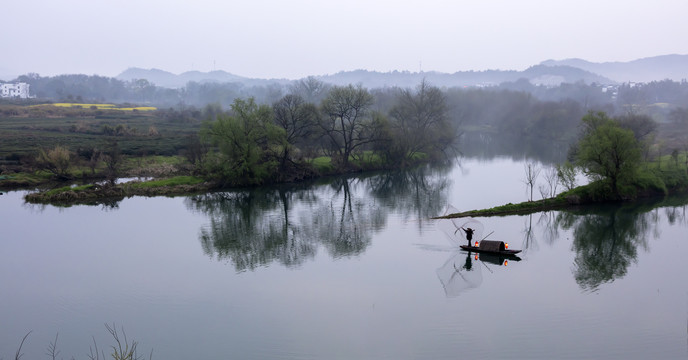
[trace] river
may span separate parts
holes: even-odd
[[[0,195],[0,358],[14,358],[23,336],[30,332],[22,348],[23,359],[47,358],[46,352],[57,336],[58,358],[88,359],[97,345],[102,358],[109,358],[113,339],[104,324],[112,326],[130,342],[136,341],[139,356],[156,359],[581,359],[667,359],[688,357],[688,289],[684,259],[688,249],[688,197],[682,196],[630,205],[596,207],[576,212],[554,211],[530,215],[473,219],[478,238],[507,241],[511,249],[523,249],[518,259],[498,259],[464,253],[456,247],[465,241],[454,229],[470,220],[430,220],[451,207],[463,211],[527,200],[523,161],[500,157],[492,160],[465,159],[451,167],[427,167],[411,171],[322,179],[318,182],[185,197],[132,197],[115,204],[63,207],[24,204],[21,191]]]

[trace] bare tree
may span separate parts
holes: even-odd
[[[135,360],[140,358],[137,354],[137,350],[138,342],[136,341],[129,342],[125,333],[123,329],[122,330],[123,339],[121,340],[114,323],[112,327],[107,324],[105,324],[107,330],[113,337],[116,343],[116,346],[111,346],[113,350],[112,357],[116,360]]]
[[[112,141],[107,145],[105,150],[102,152],[101,157],[106,166],[107,170],[107,178],[113,186],[119,174],[119,170],[122,164],[123,160],[120,148],[117,141]]]
[[[360,85],[356,87],[350,85],[346,87],[335,86],[323,101],[322,106],[322,111],[325,116],[319,123],[325,135],[330,141],[333,151],[339,156],[339,160],[343,168],[349,167],[349,158],[354,151],[367,144],[377,141],[373,127],[373,122],[369,114],[369,108],[373,102],[373,96]]]
[[[99,163],[100,157],[101,157],[101,153],[97,148],[93,147],[90,151],[90,156],[89,156],[87,161],[86,162],[87,166],[91,169],[92,176],[96,173],[96,169]]]
[[[313,103],[318,103],[323,100],[327,93],[330,87],[323,82],[312,76],[300,80],[290,87],[290,93],[302,97],[306,102]]]
[[[59,333],[57,333],[54,341],[51,341],[46,351],[46,355],[50,357],[52,360],[56,360],[58,355],[59,355],[60,351],[57,350],[57,346],[58,338]]]
[[[316,106],[310,103],[306,103],[300,95],[288,94],[283,97],[277,102],[273,104],[274,116],[274,122],[281,128],[285,130],[286,140],[280,156],[281,168],[284,169],[287,162],[291,160],[291,153],[295,146],[300,143],[307,148],[317,128],[317,124],[319,116],[318,110]]]
[[[29,331],[22,339],[20,344],[15,354],[15,360],[19,360],[23,355],[23,353],[21,353],[21,350],[27,337],[31,334],[32,331]]]
[[[414,91],[407,89],[401,90],[397,97],[397,104],[390,111],[393,146],[390,150],[394,158],[400,162],[402,167],[406,165],[419,153],[431,154],[436,153],[442,153],[457,139],[457,130],[453,123],[449,121],[447,104],[441,89],[429,85],[424,79]]]
[[[526,185],[526,193],[530,193],[529,201],[533,201],[533,190],[541,169],[532,163],[524,164],[525,178],[523,181]]]
[[[111,357],[115,360],[140,360],[144,358],[140,355],[139,355],[137,350],[138,346],[138,341],[129,341],[123,327],[121,330],[121,336],[114,323],[111,327],[109,324],[105,324],[106,329],[110,333],[114,340],[116,345],[110,346],[112,350]],[[86,356],[91,360],[97,360],[106,359],[104,351],[99,351],[95,338],[93,338],[93,347],[90,347],[90,353]],[[149,360],[152,359],[152,349],[149,356]]]
[[[540,187],[541,196],[544,198],[553,198],[557,193],[558,182],[558,178],[557,169],[553,166],[548,166],[545,170],[544,176],[545,178],[546,184],[541,184]]]

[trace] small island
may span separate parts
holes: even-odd
[[[602,112],[590,112],[582,119],[583,129],[579,141],[570,151],[570,157],[575,160],[575,164],[568,162],[557,167],[557,179],[567,190],[555,196],[535,201],[531,200],[516,204],[511,203],[487,209],[473,210],[441,216],[436,218],[446,218],[518,215],[525,215],[537,212],[562,209],[602,203],[630,201],[641,198],[661,196],[688,191],[688,154],[675,151],[670,155],[651,161],[644,160],[641,155],[650,144],[643,138],[650,132],[644,132],[650,124],[633,127],[622,119],[612,119]],[[592,181],[588,185],[575,187],[575,175],[578,168]],[[526,168],[525,184],[530,186],[531,198],[533,181],[537,176],[532,168]]]
[[[329,86],[318,106],[295,92],[285,95],[272,105],[257,103],[253,97],[235,99],[228,112],[217,105],[208,105],[202,112],[190,113],[135,106],[117,107],[111,104],[58,104],[48,103],[7,107],[6,112],[14,115],[0,125],[0,152],[15,153],[0,166],[0,188],[34,188],[40,190],[24,196],[30,203],[90,203],[139,195],[145,196],[190,194],[214,190],[306,181],[325,176],[381,170],[404,169],[424,163],[452,159],[459,134],[459,124],[450,116],[444,93],[438,88],[423,81],[414,89],[401,89],[395,92],[389,116],[373,111],[374,95],[362,86]],[[36,149],[35,137],[49,138]],[[325,88],[325,84],[317,83],[307,85]]]

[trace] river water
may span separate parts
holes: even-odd
[[[108,324],[138,343],[138,354],[153,359],[562,359],[671,359],[688,357],[688,286],[684,261],[688,248],[688,197],[675,197],[625,206],[605,206],[573,212],[549,212],[530,215],[455,220],[430,220],[452,208],[462,211],[527,200],[523,161],[502,158],[489,160],[464,159],[455,166],[323,180],[313,183],[184,197],[128,198],[116,204],[62,207],[23,204],[23,192],[7,192],[0,199],[0,358],[13,359],[23,336],[30,332],[22,348],[23,359],[47,358],[46,352],[57,336],[58,358],[87,359],[97,346],[102,358],[108,358],[114,341],[104,325]],[[465,241],[455,229],[469,221],[477,230],[476,237],[507,241],[511,249],[523,249],[518,260],[469,255],[457,247]]]

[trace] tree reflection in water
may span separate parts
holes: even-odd
[[[325,246],[331,256],[336,258],[357,255],[365,251],[371,240],[371,232],[382,228],[386,221],[386,213],[376,205],[368,202],[363,196],[354,197],[354,189],[362,184],[357,178],[337,178],[330,185],[334,192],[332,197],[318,203],[316,207],[309,211],[303,211],[300,216],[304,231],[304,235],[315,239]]]
[[[297,266],[307,258],[313,257],[316,252],[316,245],[309,239],[298,236],[299,226],[290,222],[290,206],[296,200],[307,202],[315,196],[309,189],[299,189],[269,188],[227,192],[211,193],[187,198],[187,207],[209,215],[209,224],[201,229],[200,240],[205,253],[220,259],[231,259],[237,271],[249,270],[277,261],[287,266]]]
[[[440,166],[427,165],[410,170],[391,171],[368,179],[372,195],[383,205],[400,213],[404,219],[413,218],[419,220],[419,226],[423,226],[423,221],[439,215],[446,206],[448,189],[451,182],[447,176],[452,167],[446,165]]]
[[[575,280],[583,290],[592,292],[597,291],[600,285],[625,276],[629,266],[637,260],[638,246],[647,249],[647,236],[653,226],[657,224],[657,218],[645,209],[637,207],[622,207],[609,205],[581,214],[576,214],[569,212],[561,212],[556,222],[564,229],[573,229],[573,250],[576,252],[573,271]]]
[[[681,196],[676,196],[668,198],[665,202],[668,207],[665,208],[665,214],[670,225],[679,224],[688,224],[688,215],[687,211],[688,205],[686,205],[688,202],[688,194]]]
[[[373,233],[384,228],[389,212],[398,210],[407,216],[416,215],[423,219],[438,215],[445,202],[448,181],[436,172],[423,167],[418,169],[365,177],[338,177],[323,185],[289,185],[213,193],[190,197],[186,201],[189,208],[209,216],[209,224],[201,229],[199,238],[205,253],[218,259],[231,261],[237,271],[251,270],[277,262],[288,267],[293,267],[315,257],[319,247],[324,248],[334,258],[359,255],[367,249],[371,242]]]

